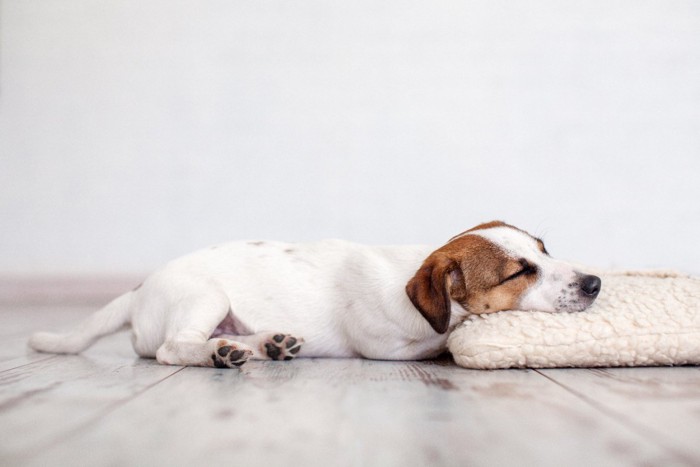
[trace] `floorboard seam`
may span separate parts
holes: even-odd
[[[0,374],[1,373],[14,370],[20,368],[33,365],[38,363],[45,362],[48,360],[56,359],[59,355],[50,355],[43,358],[38,359],[33,361],[16,366],[13,367],[0,370]],[[16,357],[19,358],[21,357]]]
[[[620,413],[602,404],[580,392],[560,382],[535,368],[534,371],[583,401],[607,417],[622,424],[631,431],[644,438],[650,443],[655,444],[688,465],[692,466],[696,466],[700,464],[700,460],[695,456],[684,452],[673,446],[669,446],[660,439],[660,435],[650,430],[646,426],[628,418],[624,413]]]
[[[156,386],[174,376],[186,368],[182,366],[172,373],[144,387],[130,395],[114,402],[86,420],[86,421],[70,430],[60,434],[53,439],[48,441],[42,446],[34,446],[31,452],[40,452],[48,449],[57,444],[64,442],[86,430],[92,425],[120,407],[137,398]],[[27,458],[31,457],[31,453],[23,453]]]

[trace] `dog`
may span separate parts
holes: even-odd
[[[568,264],[551,258],[540,239],[502,221],[492,221],[467,230],[436,249],[425,246],[368,246],[337,240],[300,244],[261,241],[235,242],[212,247],[177,259],[149,276],[140,286],[108,303],[69,334],[37,333],[30,338],[30,346],[40,352],[79,354],[99,338],[131,324],[133,348],[140,357],[155,358],[160,364],[237,368],[249,359],[288,360],[297,357],[358,357],[387,360],[414,360],[435,357],[446,350],[447,334],[470,315],[510,310],[531,310],[547,312],[579,312],[592,305],[601,288],[600,278],[581,273]]]

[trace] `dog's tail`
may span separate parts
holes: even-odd
[[[77,354],[91,345],[101,337],[118,331],[130,321],[131,303],[133,292],[129,292],[118,297],[104,307],[93,314],[84,321],[74,331],[64,334],[39,332],[32,335],[29,341],[29,346],[37,351],[51,353]]]

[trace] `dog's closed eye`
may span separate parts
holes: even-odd
[[[518,261],[519,267],[517,271],[509,275],[498,284],[500,285],[515,279],[521,276],[535,274],[537,271],[537,267],[531,264],[525,259],[521,259]]]

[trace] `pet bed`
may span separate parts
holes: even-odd
[[[448,346],[457,364],[467,368],[486,369],[516,368],[590,367],[640,366],[700,364],[700,279],[662,271],[643,272],[635,271],[601,273],[602,287],[599,297],[587,311],[576,313],[555,313],[511,311],[485,315],[472,315],[449,336]]]

